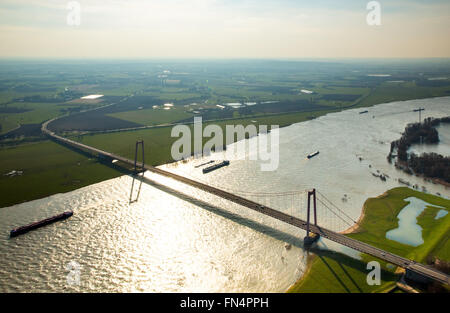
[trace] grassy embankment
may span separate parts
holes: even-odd
[[[398,227],[398,213],[409,203],[403,200],[409,197],[415,197],[434,205],[445,207],[450,211],[450,201],[436,196],[419,192],[405,187],[391,189],[380,197],[368,199],[364,205],[364,217],[360,223],[360,229],[348,236],[386,250],[401,256],[425,263],[428,256],[436,257],[442,260],[450,260],[450,248],[448,240],[450,232],[450,214],[436,220],[435,216],[440,209],[428,206],[418,218],[418,224],[423,228],[422,235],[425,244],[414,247],[386,239],[385,235],[387,231]],[[356,260],[342,254],[330,252],[319,252],[311,260],[306,274],[287,291],[290,292],[380,292],[387,291],[394,287],[399,275],[394,274],[395,269],[385,262],[362,253],[362,261]],[[366,282],[366,276],[368,272],[365,265],[372,260],[378,260],[382,267],[381,286],[369,286]]]

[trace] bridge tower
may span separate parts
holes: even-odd
[[[139,186],[136,197],[133,201],[133,192],[136,178],[140,176],[139,175],[141,172],[143,177],[145,171],[144,144],[144,140],[140,140],[136,142],[135,151],[134,166],[133,179],[131,187],[130,196],[129,202],[130,204],[138,201],[142,185],[142,180],[140,180]],[[140,167],[137,160],[138,154],[139,146],[141,146],[142,152],[142,162]]]
[[[134,169],[134,174],[143,173],[145,172],[145,163],[144,146],[144,142],[143,140],[139,140],[137,141],[136,142],[135,150]],[[142,152],[142,163],[140,167],[140,170],[138,170],[138,165],[137,158],[139,145],[141,146]]]
[[[317,208],[316,195],[316,191],[317,190],[313,189],[310,191],[308,191],[308,195],[307,214],[307,225],[306,236],[304,239],[304,244],[305,248],[309,248],[315,242],[320,238],[320,235],[315,233],[311,233],[310,230],[310,224],[311,206],[311,202],[312,202],[314,218],[314,225],[317,226]]]

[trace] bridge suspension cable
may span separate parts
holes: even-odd
[[[338,207],[326,197],[319,191],[317,191],[322,198],[335,208],[341,213],[354,223],[359,225],[358,221],[353,220],[353,219]]]
[[[292,210],[292,214],[293,216],[294,205],[297,204],[300,211],[303,206],[299,203],[295,203],[294,199],[296,195],[306,195],[309,190],[297,190],[274,192],[267,192],[263,191],[259,192],[253,192],[233,189],[218,185],[195,176],[185,170],[180,168],[176,168],[175,172],[182,173],[184,176],[201,182],[237,195],[250,198],[258,198],[258,202],[270,207],[274,207],[276,202],[273,198],[291,197],[291,205],[283,209]],[[317,190],[318,196],[319,194],[318,200],[328,211],[344,223],[350,227],[355,224],[359,225],[359,223],[352,218],[330,200],[321,192]]]
[[[299,210],[303,207],[301,203],[295,203],[294,199],[296,195],[302,195],[306,196],[308,190],[297,190],[274,192],[267,192],[263,191],[259,192],[253,192],[233,189],[218,185],[195,176],[180,168],[178,168],[174,171],[181,173],[185,176],[201,182],[237,195],[250,198],[258,198],[258,202],[267,206],[276,208],[275,202],[274,198],[291,197],[291,204],[283,209],[291,210],[291,215],[294,215],[294,208],[295,204],[298,206]],[[359,225],[359,223],[352,218],[330,200],[321,192],[317,191],[319,196],[318,200],[329,212],[351,228],[355,224]],[[288,200],[284,201],[288,203]],[[281,210],[281,207],[277,208]]]
[[[317,198],[318,201],[326,208],[337,217],[345,223],[351,227],[352,226],[353,226],[352,224],[343,218],[337,213],[332,209],[325,204],[322,200],[319,199],[321,198]]]

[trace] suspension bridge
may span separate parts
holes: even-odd
[[[133,160],[105,151],[80,143],[58,135],[47,128],[53,119],[42,124],[42,131],[56,141],[63,144],[89,153],[103,159],[121,162],[126,165],[134,167],[135,173],[148,171],[161,176],[166,177],[227,200],[306,231],[305,246],[310,245],[320,237],[325,238],[337,243],[388,262],[406,270],[406,277],[421,281],[436,281],[446,284],[450,284],[449,276],[433,268],[397,255],[354,239],[348,237],[341,233],[322,227],[318,224],[317,201],[327,210],[323,212],[330,212],[339,220],[344,221],[351,226],[357,223],[343,211],[336,206],[322,194],[314,189],[307,191],[307,213],[306,220],[273,208],[268,205],[257,202],[251,198],[290,197],[294,199],[298,192],[270,193],[257,193],[233,192],[202,182],[145,164],[144,157],[143,140],[136,143],[135,159]],[[142,146],[142,162],[137,161],[139,144]],[[310,221],[312,214],[314,221]]]

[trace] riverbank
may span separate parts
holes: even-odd
[[[417,219],[417,224],[421,226],[424,243],[416,247],[409,246],[386,238],[386,232],[398,227],[398,214],[409,203],[403,200],[409,197],[415,197],[433,205],[443,207],[450,211],[450,200],[445,199],[404,187],[392,189],[377,197],[368,199],[364,204],[360,219],[358,222],[359,226],[345,231],[350,237],[362,241],[404,257],[423,263],[430,259],[437,258],[444,261],[449,261],[449,257],[446,252],[448,245],[448,233],[450,229],[450,218],[446,217],[435,219],[438,208],[428,206]],[[314,249],[315,256],[308,263],[308,267],[303,276],[286,291],[292,293],[315,292],[385,292],[394,288],[399,276],[396,272],[395,266],[362,253],[360,261],[340,253]],[[367,269],[365,264],[372,260],[376,260],[382,265],[381,286],[369,286],[366,282]]]
[[[439,184],[447,188],[449,188],[450,187],[450,183],[438,178],[429,177],[424,175],[425,174],[417,173],[413,173],[409,168],[407,162],[406,162],[398,160],[395,163],[395,167],[399,170],[400,170],[410,175],[414,175],[414,176],[422,178],[425,181],[429,181],[433,183],[434,184]]]
[[[363,222],[365,218],[366,212],[366,205],[363,205],[360,216],[359,217],[355,224],[341,232],[340,233],[345,235],[353,233],[355,233],[361,230],[361,226],[360,226]],[[387,195],[387,193],[383,193],[383,194],[377,197],[377,198],[381,198]]]

